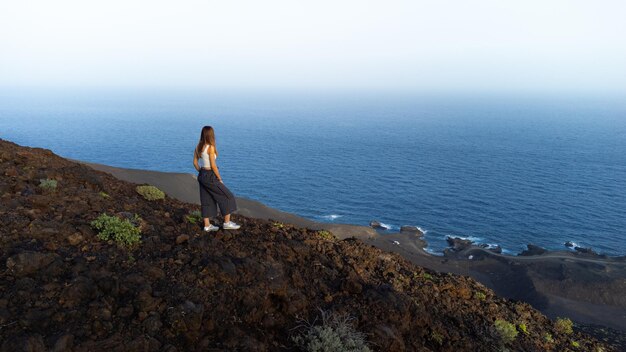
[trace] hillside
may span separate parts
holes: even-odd
[[[45,149],[23,147],[0,139],[0,351],[215,351],[224,350],[256,351],[297,350],[292,337],[302,333],[306,321],[319,323],[320,311],[349,314],[353,319],[348,323],[364,334],[372,351],[608,351],[612,350],[577,332],[567,332],[527,304],[498,298],[493,292],[472,279],[449,274],[440,274],[415,266],[397,254],[388,253],[355,239],[338,240],[330,234],[235,214],[233,220],[243,225],[241,230],[202,234],[199,225],[187,221],[187,216],[199,207],[169,198],[148,201],[136,192],[137,185],[115,179],[110,175],[60,157]],[[141,243],[128,248],[100,239],[90,223],[104,213],[125,218],[140,217]],[[496,321],[515,324],[510,342],[496,326]],[[56,180],[56,187],[41,187],[41,179]]]

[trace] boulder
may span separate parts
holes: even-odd
[[[176,244],[181,244],[187,242],[189,239],[190,238],[189,235],[178,235],[176,239]]]
[[[26,251],[7,258],[6,265],[7,269],[16,276],[24,276],[33,274],[44,268],[54,261],[58,257],[56,254]]]
[[[82,242],[84,238],[83,237],[80,232],[77,232],[72,234],[67,237],[68,242],[73,246],[77,245]]]
[[[547,252],[547,250],[539,246],[538,246],[531,244],[527,244],[527,249],[523,251],[518,255],[523,256],[541,255]]]

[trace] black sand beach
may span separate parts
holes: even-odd
[[[512,256],[498,254],[472,244],[459,244],[456,250],[448,250],[445,256],[432,255],[424,250],[426,244],[419,234],[402,233],[381,235],[372,227],[347,224],[320,223],[268,207],[257,201],[238,197],[238,214],[261,219],[269,219],[317,230],[322,229],[331,231],[339,238],[356,237],[379,248],[399,254],[416,264],[436,271],[467,275],[479,281],[504,297],[527,302],[551,318],[568,317],[595,334],[609,334],[613,337],[626,334],[626,257],[608,257],[592,254],[567,251],[543,251],[537,248],[536,254]],[[185,202],[199,204],[198,188],[194,175],[188,174],[126,169],[91,163],[84,163],[95,169],[110,173],[117,178],[130,182],[151,184],[163,190],[170,196]]]

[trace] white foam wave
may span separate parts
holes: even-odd
[[[388,230],[390,230],[396,228],[394,225],[387,224],[380,222],[380,226]]]
[[[323,215],[322,218],[332,220],[334,220],[338,218],[342,217],[342,215],[334,214],[330,214],[328,215]]]
[[[470,236],[472,235],[468,236],[451,235],[447,235],[442,238],[447,239],[448,237],[455,238],[459,238],[465,240],[469,240],[475,243],[479,243],[484,239],[480,237]]]

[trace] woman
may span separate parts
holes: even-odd
[[[220,228],[210,223],[209,218],[217,216],[217,209],[216,205],[219,205],[220,211],[224,218],[223,229],[228,230],[235,229],[239,229],[240,225],[230,221],[230,216],[237,208],[235,197],[223,182],[216,164],[215,160],[218,154],[215,143],[214,129],[210,126],[204,126],[202,129],[200,139],[198,144],[194,151],[194,155],[193,162],[195,169],[199,171],[197,179],[199,183],[201,206],[201,211],[204,223],[204,231],[216,231]]]

